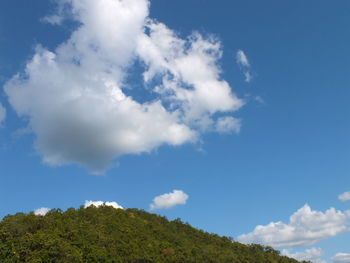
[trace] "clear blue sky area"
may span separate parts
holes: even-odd
[[[180,0],[174,1],[154,0],[150,1],[149,16],[177,33],[176,37],[185,40],[195,30],[206,39],[215,36],[215,43],[220,42],[223,53],[214,66],[222,71],[217,80],[228,82],[231,91],[245,104],[235,111],[227,110],[230,120],[241,120],[240,130],[217,132],[188,125],[199,134],[196,141],[179,143],[175,146],[165,143],[131,154],[123,154],[113,159],[112,166],[98,176],[82,165],[66,162],[61,165],[51,165],[43,161],[45,154],[35,145],[40,132],[31,129],[34,111],[29,110],[19,117],[19,103],[26,103],[25,98],[15,105],[11,99],[16,96],[16,89],[11,94],[4,88],[17,73],[23,73],[27,64],[38,50],[37,45],[55,53],[58,46],[67,41],[83,22],[73,21],[68,6],[61,13],[70,13],[59,26],[45,22],[43,18],[55,12],[55,3],[45,0],[0,0],[0,107],[6,109],[6,117],[2,120],[0,128],[0,217],[19,212],[29,212],[41,207],[66,209],[83,205],[86,200],[114,201],[126,208],[136,208],[148,210],[154,197],[179,189],[188,195],[187,203],[153,211],[172,219],[178,217],[196,227],[243,241],[241,235],[251,233],[257,242],[273,246],[291,254],[314,249],[321,253],[313,258],[314,262],[350,262],[349,201],[338,199],[339,195],[350,190],[350,2],[346,0],[331,1],[321,0],[233,0]],[[285,241],[311,239],[315,241],[296,245],[280,246],[278,242],[270,243],[254,230],[259,224],[265,227],[271,222],[282,222],[285,227],[297,227],[290,222],[290,217],[306,204],[311,207],[311,212],[300,219],[303,226],[320,225],[321,230],[303,228],[296,231],[294,238],[280,237]],[[125,92],[139,102],[147,101],[152,83],[144,84],[141,77],[142,64],[129,65],[129,86]],[[319,233],[327,226],[331,228],[335,223],[336,234]],[[224,115],[223,111],[211,112],[210,118],[215,121]],[[337,253],[349,254],[348,260],[338,261],[334,258]],[[249,64],[237,60],[237,51],[242,51]],[[334,206],[340,221],[335,221],[328,210]],[[41,78],[50,78],[55,82],[55,76],[42,73]],[[320,237],[314,239],[307,235],[308,230]],[[98,105],[90,104],[91,112],[97,111]],[[72,0],[83,5],[91,0]],[[146,0],[122,0],[127,3]],[[284,233],[276,231],[276,239]],[[326,225],[329,215],[331,223]]]

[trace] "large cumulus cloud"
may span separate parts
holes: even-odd
[[[163,144],[172,145],[179,145],[197,140],[201,132],[214,131],[219,119],[216,115],[235,111],[244,103],[232,93],[230,85],[220,77],[221,72],[218,62],[222,55],[220,42],[212,37],[204,37],[196,32],[184,40],[165,25],[149,18],[149,0],[65,0],[59,2],[59,12],[44,20],[54,23],[61,22],[66,16],[66,11],[79,25],[67,40],[52,51],[38,45],[33,56],[28,62],[23,72],[17,74],[5,84],[5,91],[12,106],[18,115],[28,120],[28,126],[36,136],[35,147],[45,162],[51,165],[60,165],[74,163],[87,167],[91,172],[100,173],[106,169],[114,158],[124,154],[134,154],[149,152]],[[141,86],[148,86],[145,90],[151,94],[153,99],[145,102],[137,101],[132,95],[133,85],[128,81],[134,77],[129,75],[137,60],[144,68]],[[238,131],[240,123],[230,115],[230,129]]]

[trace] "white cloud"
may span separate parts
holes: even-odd
[[[245,81],[245,82],[249,82],[247,83],[251,82],[251,81],[253,78],[252,74],[248,71],[246,71],[245,73],[244,71]]]
[[[350,254],[348,253],[337,253],[333,258],[332,256],[332,261],[335,263],[350,263]]]
[[[0,125],[1,123],[1,122],[5,120],[6,116],[6,110],[2,105],[0,102]]]
[[[56,9],[54,13],[50,15],[48,15],[42,18],[41,21],[44,22],[54,25],[61,25],[64,20],[69,16],[67,15],[71,15],[70,11],[70,7],[69,5],[71,2],[71,0],[59,0],[61,1],[56,0],[56,3],[55,0],[53,1],[51,1],[51,3],[56,5],[55,7]]]
[[[246,55],[243,50],[238,50],[236,54],[236,59],[237,63],[243,67],[248,67],[249,69],[250,65],[249,61]]]
[[[153,199],[153,203],[150,205],[150,209],[152,210],[167,209],[171,208],[177,205],[182,205],[186,204],[187,200],[190,197],[182,191],[180,190],[174,190],[170,193],[168,193],[161,195],[158,196]]]
[[[327,263],[321,258],[324,254],[323,251],[319,248],[311,248],[301,252],[292,253],[288,250],[284,249],[281,254],[295,259],[299,261],[309,261],[313,263]]]
[[[229,84],[225,81],[220,79],[220,70],[217,66],[217,60],[221,58],[222,54],[220,43],[214,38],[204,39],[199,33],[193,33],[187,41],[179,38],[176,34],[161,23],[149,21],[148,26],[150,33],[149,35],[142,35],[139,39],[137,51],[147,66],[144,76],[146,82],[157,76],[162,75],[162,84],[156,87],[155,91],[171,101],[171,106],[183,111],[183,119],[186,124],[196,124],[205,129],[208,123],[204,124],[200,122],[216,112],[221,112],[237,110],[243,105],[242,101],[232,94]]]
[[[84,204],[85,209],[86,208],[90,206],[92,206],[99,207],[104,205],[106,206],[110,206],[115,208],[116,209],[122,209],[124,208],[117,203],[115,202],[108,202],[98,201],[94,201],[86,200]]]
[[[349,201],[350,199],[350,191],[346,192],[344,192],[344,193],[338,196],[339,200],[344,201]]]
[[[253,78],[252,73],[251,75],[250,68],[251,66],[247,56],[246,55],[243,50],[238,50],[236,54],[236,61],[237,63],[241,68],[245,77],[245,82],[246,82],[250,83]]]
[[[291,247],[306,246],[314,244],[324,239],[335,236],[344,232],[349,231],[348,222],[350,215],[349,211],[342,212],[331,208],[324,212],[312,210],[308,205],[305,205],[294,213],[290,218],[289,224],[281,222],[272,222],[266,226],[261,225],[257,226],[254,231],[248,234],[244,234],[238,237],[238,241],[245,243],[259,243],[276,247]]]
[[[113,160],[122,154],[136,154],[148,152],[164,144],[175,146],[198,140],[201,132],[214,129],[217,112],[231,112],[240,108],[244,103],[232,93],[230,85],[222,79],[218,61],[222,55],[220,42],[212,37],[205,38],[197,33],[193,33],[189,38],[183,39],[165,25],[154,21],[148,17],[150,3],[146,0],[105,0],[101,1],[89,0],[66,0],[58,2],[66,6],[51,16],[53,23],[59,23],[60,19],[66,17],[64,12],[68,12],[80,25],[72,34],[68,40],[52,51],[38,46],[33,57],[27,64],[24,73],[16,74],[5,86],[5,91],[13,108],[29,122],[29,127],[36,136],[35,146],[45,163],[52,165],[77,164],[87,167],[92,173],[103,173]],[[136,101],[131,95],[134,87],[127,81],[134,61],[139,61],[145,66],[144,79],[145,85],[153,98],[145,102]]]
[[[227,116],[229,117],[222,117],[217,120],[216,126],[216,130],[220,133],[230,133],[232,132],[239,133],[241,126],[241,121],[238,119],[231,117]]]
[[[61,16],[57,15],[50,15],[52,16],[47,16],[42,19],[42,21],[55,25],[60,25],[62,23],[63,19]]]
[[[266,103],[264,99],[260,96],[257,96],[253,99],[255,99],[255,101],[260,102],[258,103],[265,104]]]
[[[36,209],[34,212],[35,215],[45,216],[51,209],[50,208],[42,207],[43,208]]]

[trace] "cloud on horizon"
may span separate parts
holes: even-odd
[[[178,205],[182,205],[186,204],[187,200],[188,200],[189,196],[181,190],[174,190],[170,193],[168,193],[161,195],[160,195],[154,198],[152,204],[150,204],[150,210],[154,210],[169,209],[173,207]]]
[[[51,210],[50,208],[42,207],[43,208],[39,208],[34,211],[34,213],[35,215],[44,216]]]
[[[350,211],[338,211],[333,208],[331,208],[324,212],[312,210],[309,205],[306,204],[292,215],[288,224],[281,222],[272,222],[266,226],[260,225],[255,228],[253,232],[241,235],[237,238],[239,242],[246,243],[258,243],[278,248],[283,247],[299,247],[312,245],[324,239],[349,231],[349,225]]]
[[[110,206],[115,208],[116,209],[125,209],[117,203],[116,202],[112,202],[96,201],[86,200],[84,204],[84,208],[86,208],[92,206],[99,207],[104,205],[106,206]]]
[[[350,254],[348,253],[337,253],[336,255],[332,257],[332,261],[335,263],[350,263]]]
[[[309,261],[313,263],[325,263],[327,262],[323,260],[322,257],[324,254],[324,252],[319,248],[309,248],[311,249],[306,249],[305,251],[293,253],[288,250],[285,249],[281,251],[281,254],[295,259],[299,261]]]
[[[202,132],[213,131],[221,125],[216,113],[231,113],[239,109],[244,103],[232,91],[228,82],[222,79],[218,61],[222,55],[221,43],[212,36],[205,37],[196,32],[186,38],[182,38],[164,24],[151,19],[149,15],[150,2],[146,0],[97,1],[91,0],[65,0],[56,2],[59,7],[57,13],[42,19],[53,24],[59,24],[67,17],[66,12],[80,25],[69,38],[52,51],[40,46],[36,48],[34,56],[27,62],[24,72],[19,73],[6,83],[4,88],[10,103],[20,117],[28,121],[28,127],[36,137],[35,147],[45,163],[52,166],[75,164],[85,167],[92,173],[102,173],[111,166],[112,161],[120,155],[147,153],[162,145],[177,146],[198,141]],[[129,82],[131,69],[136,61],[143,66],[142,85],[152,98],[145,102],[136,101],[130,93],[134,86]],[[227,129],[237,130],[238,124],[231,119]]]

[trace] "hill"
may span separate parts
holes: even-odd
[[[0,258],[2,263],[14,263],[18,262],[39,263],[88,263],[92,262],[101,263],[218,263],[297,263],[298,261],[280,255],[278,251],[271,248],[258,245],[246,245],[231,241],[229,237],[222,237],[196,229],[178,219],[169,222],[165,217],[135,209],[116,209],[106,206],[92,207],[76,209],[71,208],[64,212],[58,209],[53,209],[44,216],[37,216],[32,212],[28,214],[19,213],[15,215],[7,216],[0,222]]]

